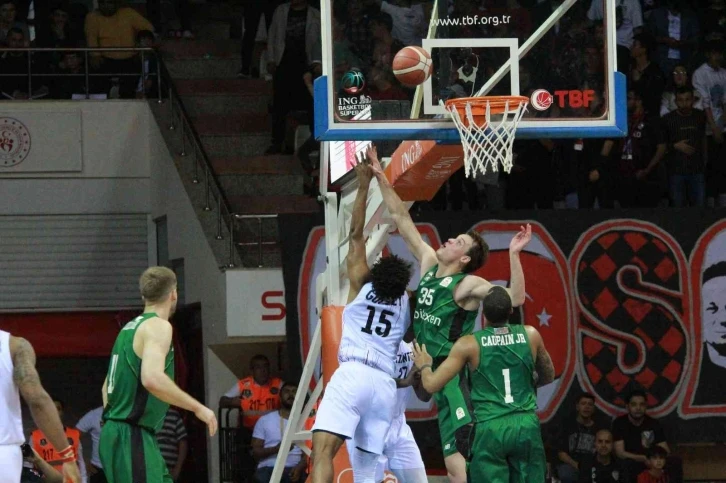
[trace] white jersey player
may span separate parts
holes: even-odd
[[[376,472],[376,482],[384,482],[386,469],[396,476],[399,483],[424,483],[428,481],[420,451],[415,440],[411,429],[406,422],[405,412],[409,402],[414,393],[421,401],[427,401],[431,398],[431,394],[427,393],[420,382],[420,377],[413,365],[413,349],[411,344],[401,341],[395,361],[395,372],[399,389],[397,390],[394,417],[386,438],[383,453],[379,460]],[[354,448],[352,442],[348,441],[348,449],[351,453]]]
[[[0,331],[0,483],[16,483],[20,481],[23,462],[21,447],[24,441],[20,400],[21,395],[30,408],[31,414],[38,428],[42,430],[63,461],[63,480],[77,483],[81,481],[73,448],[68,443],[64,430],[54,403],[42,386],[35,366],[36,358],[32,346],[24,339],[12,336],[8,332]]]
[[[313,483],[333,483],[333,458],[345,440],[353,440],[354,451],[350,454],[355,483],[374,483],[378,457],[382,454],[386,435],[393,419],[396,401],[395,359],[400,344],[410,322],[409,301],[406,289],[412,274],[411,264],[395,256],[382,257],[370,269],[367,264],[363,232],[368,187],[373,174],[368,163],[363,161],[355,167],[359,185],[352,215],[347,269],[350,286],[347,303],[343,313],[343,331],[338,354],[339,366],[326,386],[313,429],[313,465],[312,477]]]

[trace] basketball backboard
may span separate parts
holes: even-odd
[[[516,138],[572,138],[624,136],[627,131],[625,77],[616,71],[616,8],[610,0],[321,0],[323,75],[315,81],[315,136],[324,141],[431,139],[446,142],[459,142],[459,136],[449,116],[439,102],[454,97],[469,97],[485,95],[522,95],[530,98],[529,107],[516,133]],[[415,88],[405,88],[396,80],[390,65],[399,49],[408,45],[420,45],[429,52],[433,61],[433,73],[425,83]]]

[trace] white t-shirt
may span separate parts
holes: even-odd
[[[622,22],[616,32],[617,40],[617,45],[623,46],[629,49],[632,48],[633,43],[634,29],[641,27],[643,24],[642,12],[639,0],[615,0],[616,9],[620,9],[622,13]],[[590,8],[587,14],[588,19],[593,20],[602,20],[604,17],[603,4],[603,0],[592,0]]]
[[[345,307],[343,313],[343,324],[341,340],[338,353],[338,359],[340,363],[353,361],[373,367],[393,376],[395,367],[394,361],[401,342],[410,322],[409,299],[406,293],[394,303],[389,305],[378,298],[371,283],[366,283],[361,289],[356,298]]]
[[[280,417],[279,411],[275,411],[261,417],[255,425],[252,437],[264,441],[263,448],[269,448],[274,447],[281,443],[282,438],[285,429],[289,421]],[[296,445],[289,453],[284,467],[288,468],[296,466],[300,461],[302,457],[302,450]],[[272,455],[259,462],[258,467],[274,467],[276,461],[277,455]]]
[[[98,468],[102,468],[98,450],[101,431],[101,419],[103,411],[103,407],[99,407],[86,413],[77,423],[76,428],[81,432],[90,434],[92,441],[92,452],[91,463]]]
[[[695,108],[704,110],[711,107],[713,117],[717,125],[723,132],[725,128],[723,116],[724,114],[724,106],[726,99],[726,69],[722,68],[714,69],[705,62],[693,73],[692,80],[693,87],[696,89],[700,97],[694,105]],[[710,124],[707,124],[706,133],[711,134]]]
[[[393,25],[391,34],[393,38],[398,40],[406,46],[421,46],[425,31],[424,11],[421,4],[416,4],[409,7],[402,7],[383,1],[381,4],[381,11],[390,15],[393,21]]]
[[[669,28],[668,26],[669,37],[680,41],[681,21],[681,14],[676,15],[672,14],[669,10],[668,15]],[[668,53],[668,59],[681,59],[680,49],[676,48],[669,48]]]

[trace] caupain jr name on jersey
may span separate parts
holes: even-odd
[[[485,336],[481,337],[481,343],[482,347],[495,346],[506,346],[514,344],[526,344],[527,342],[523,334],[507,334],[503,335],[493,335]]]

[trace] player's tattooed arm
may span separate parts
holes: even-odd
[[[11,336],[10,347],[13,364],[13,380],[23,398],[29,407],[34,421],[40,430],[46,435],[56,451],[60,452],[68,446],[68,442],[56,408],[51,398],[41,384],[40,378],[35,366],[36,362],[36,356],[32,345],[25,339]]]
[[[535,368],[537,375],[537,386],[540,387],[550,383],[555,379],[555,369],[551,358],[548,352],[544,346],[544,344],[540,344],[537,348],[535,363]]]

